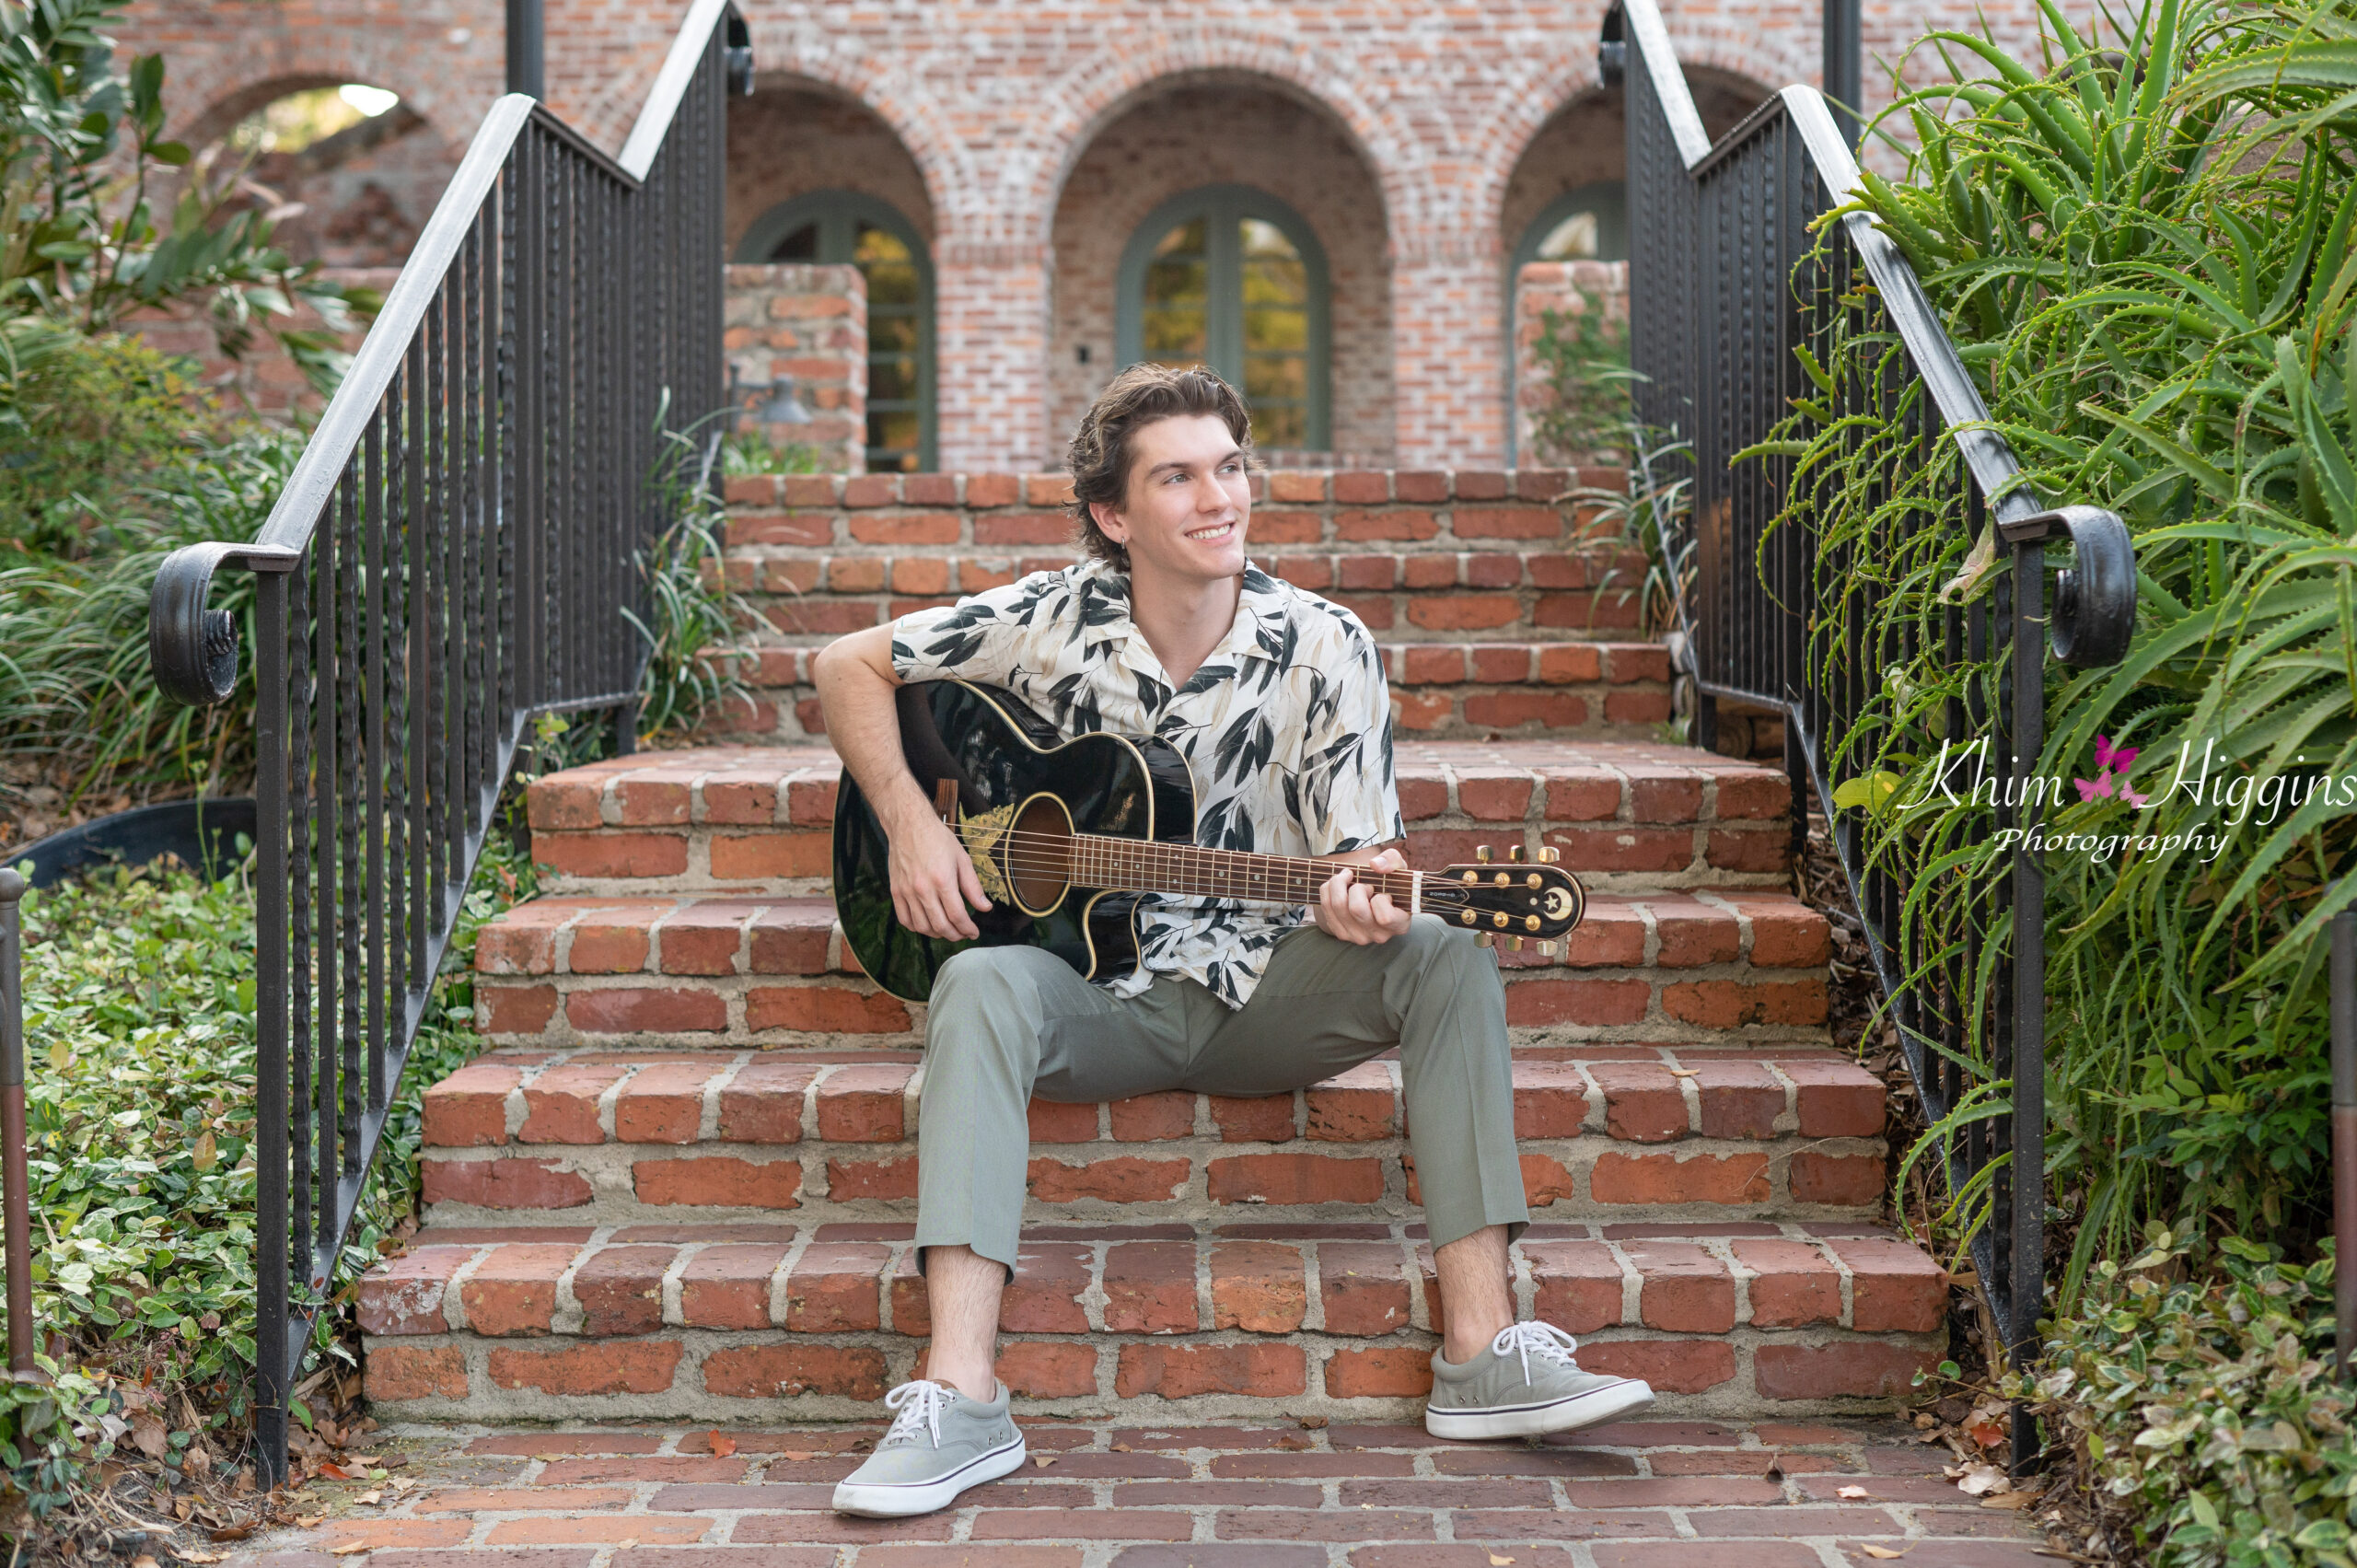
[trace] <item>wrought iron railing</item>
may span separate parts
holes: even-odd
[[[1826,815],[1908,1066],[1935,1127],[1976,1091],[1994,1113],[1960,1119],[1941,1151],[1952,1191],[1990,1182],[1989,1223],[1973,1236],[1973,1264],[2007,1352],[2018,1365],[2032,1358],[2044,1276],[2044,892],[2039,860],[2016,839],[1996,870],[1956,869],[1961,898],[1911,900],[1899,875],[1867,853],[1863,810],[1836,808],[1832,785],[1868,770],[1887,670],[1934,647],[1945,663],[2003,673],[1948,703],[1947,734],[1988,737],[1996,833],[2037,826],[2047,645],[2067,665],[2117,663],[2133,629],[2134,568],[2126,528],[2113,513],[2082,505],[2049,509],[2018,482],[2019,469],[1905,259],[1864,214],[1846,214],[1821,247],[1816,222],[1858,186],[1859,169],[1821,94],[1804,86],[1780,91],[1713,145],[1705,134],[1654,0],[1619,0],[1605,24],[1601,67],[1625,85],[1633,390],[1641,423],[1677,436],[1692,482],[1678,604],[1704,741],[1722,697],[1782,711],[1796,812],[1813,795]],[[1895,518],[1888,527],[1980,530],[1990,517],[2005,544],[1991,592],[1896,632],[1874,615],[1875,575],[1787,510],[1794,468],[1789,458],[1750,457],[1805,396],[1899,428],[1876,493],[1909,496],[1934,484],[1956,505]],[[1865,333],[1887,346],[1881,373],[1863,377],[1834,349]],[[2046,592],[2045,540],[2061,536],[2076,555]],[[1993,1015],[1968,1016],[1976,975],[1986,972]],[[1830,394],[1809,377],[1795,350],[1836,369]],[[2037,1450],[2027,1416],[2015,1412],[2016,1461]],[[1928,912],[1968,906],[1975,918],[1934,928]]]
[[[237,635],[226,614],[204,607],[211,576],[225,565],[257,573],[254,713],[257,734],[258,1325],[254,1402],[260,1463],[273,1482],[285,1473],[289,1398],[505,780],[537,714],[612,709],[626,749],[644,657],[645,588],[635,559],[671,519],[652,481],[682,430],[721,404],[725,98],[751,78],[744,26],[726,0],[695,0],[620,157],[608,157],[526,95],[504,96],[486,117],[258,537],[181,549],[166,562],[152,590],[150,656],[161,687],[192,704],[226,702],[238,682]]]

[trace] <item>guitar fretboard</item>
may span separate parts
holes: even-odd
[[[1330,861],[1207,849],[1084,833],[1068,840],[1070,882],[1086,888],[1295,905],[1318,904],[1323,885],[1344,868]],[[1384,872],[1355,866],[1355,880],[1389,895],[1399,908],[1411,908],[1416,875],[1407,870]]]

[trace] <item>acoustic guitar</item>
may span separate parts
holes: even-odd
[[[848,772],[842,778],[834,817],[833,889],[840,921],[862,970],[901,1001],[925,1001],[942,964],[968,946],[1030,945],[1053,952],[1087,979],[1114,979],[1133,970],[1140,958],[1136,910],[1150,893],[1293,906],[1314,905],[1339,866],[1329,861],[1201,848],[1194,841],[1196,815],[1191,769],[1167,741],[1103,733],[1067,738],[1011,693],[955,679],[905,684],[896,694],[901,738],[908,765],[967,850],[992,910],[970,912],[981,937],[957,942],[923,935],[898,923],[890,894],[888,837]],[[1585,889],[1548,847],[1527,864],[1517,843],[1498,865],[1483,845],[1477,863],[1434,871],[1355,869],[1355,877],[1412,912],[1435,912],[1488,946],[1502,936],[1517,949],[1528,938],[1549,952],[1583,917]]]

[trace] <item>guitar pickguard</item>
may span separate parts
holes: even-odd
[[[958,829],[984,894],[994,902],[1013,903],[1015,894],[1004,874],[996,851],[1000,842],[1012,828],[1017,807],[1012,804],[969,815],[960,808]]]

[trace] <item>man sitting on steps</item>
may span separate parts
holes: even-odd
[[[1527,1222],[1515,1140],[1504,991],[1491,956],[1431,913],[1411,917],[1341,870],[1325,886],[1311,925],[1295,911],[1209,900],[1155,899],[1140,910],[1141,964],[1124,980],[1093,985],[1056,956],[1030,947],[970,947],[943,967],[930,1000],[921,1111],[917,1242],[934,1326],[925,1376],[887,1396],[898,1417],[875,1452],[833,1494],[836,1510],[882,1517],[930,1512],[1024,1462],[1024,1443],[993,1366],[1002,1291],[1014,1268],[1027,1180],[1028,1100],[1090,1103],[1175,1089],[1241,1098],[1291,1093],[1398,1046],[1414,1159],[1446,1319],[1425,1424],[1443,1438],[1503,1437],[1585,1427],[1651,1403],[1647,1384],[1579,1369],[1568,1333],[1515,1319],[1507,1247]],[[1236,391],[1210,371],[1139,365],[1119,375],[1083,417],[1070,451],[1075,503],[1088,561],[839,639],[813,665],[829,735],[888,833],[894,908],[903,926],[946,940],[978,935],[968,911],[990,908],[969,857],[903,762],[893,688],[951,676],[1010,689],[1071,732],[1159,735],[1190,758],[1202,844],[1396,869],[1403,831],[1396,797],[1388,698],[1377,650],[1355,615],[1248,564],[1248,416]]]

